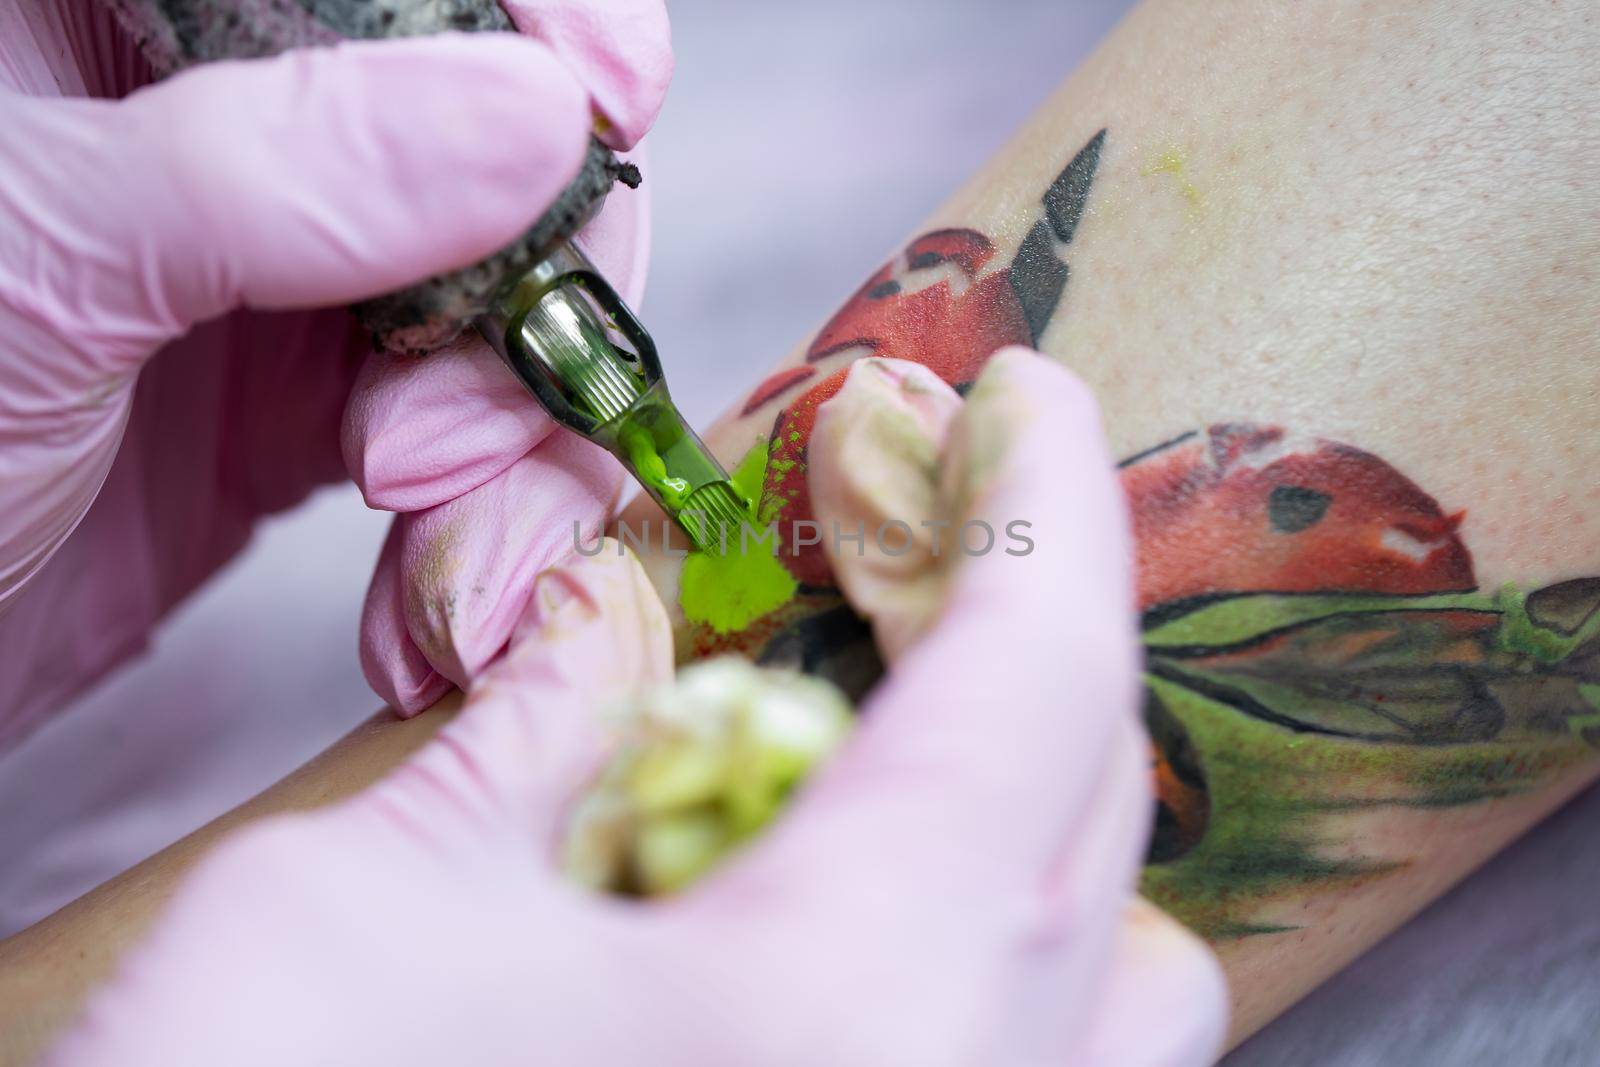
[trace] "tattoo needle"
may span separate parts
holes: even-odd
[[[727,532],[750,520],[751,506],[672,402],[653,340],[608,282],[574,244],[565,241],[527,273],[476,325],[480,332],[555,421],[612,452],[701,551],[721,553]]]

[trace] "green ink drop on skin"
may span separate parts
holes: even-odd
[[[758,442],[742,458],[730,475],[730,480],[738,493],[744,500],[753,502],[752,511],[755,518],[771,518],[764,515],[759,503],[765,480],[768,459],[767,450]]]
[[[765,545],[751,544],[742,551],[734,544],[726,555],[696,552],[686,558],[680,581],[680,604],[687,619],[709,626],[717,635],[737,632],[789,601],[797,590],[797,582]]]
[[[709,626],[717,635],[737,632],[791,600],[798,590],[797,582],[774,553],[774,538],[758,539],[770,517],[760,502],[767,466],[768,451],[765,442],[758,442],[742,459],[731,475],[732,483],[744,499],[752,502],[750,518],[756,529],[741,542],[738,531],[729,531],[727,553],[693,552],[685,560],[680,579],[680,605],[687,620]]]

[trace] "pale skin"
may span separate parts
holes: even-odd
[[[1083,217],[1067,253],[1072,279],[1037,345],[1084,376],[1101,403],[1115,454],[1129,456],[1191,430],[1231,421],[1270,423],[1374,453],[1452,511],[1466,509],[1459,530],[1485,591],[1512,580],[1527,589],[1600,573],[1600,442],[1600,368],[1593,341],[1600,322],[1600,206],[1591,184],[1600,156],[1590,118],[1600,106],[1599,20],[1582,5],[1465,3],[1199,4],[1148,2],[1051,98],[1004,151],[917,231],[963,226],[988,235],[1005,263],[1038,217],[1039,194],[1098,129],[1109,131]],[[1517,795],[1453,806],[1374,806],[1338,814],[1323,840],[1324,855],[1358,852],[1403,863],[1381,877],[1315,883],[1264,901],[1260,914],[1293,931],[1214,940],[1233,988],[1235,1041],[1249,1035],[1592,780],[1598,762],[1574,758]],[[144,928],[177,878],[216,837],[247,818],[322,803],[360,788],[410,752],[449,716],[453,703],[404,723],[383,716],[274,789],[0,946],[0,1025],[10,1062],[25,1062]],[[763,435],[800,389],[710,429],[706,439],[731,463]],[[677,560],[649,560],[664,597],[675,599]],[[822,365],[831,372],[852,356],[841,352]]]

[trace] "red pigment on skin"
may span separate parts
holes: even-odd
[[[1032,344],[1024,312],[1010,283],[1010,267],[999,269],[979,280],[978,273],[992,260],[995,250],[989,239],[974,230],[954,229],[928,233],[910,243],[899,258],[883,266],[862,285],[818,333],[807,352],[807,362],[817,362],[837,352],[861,345],[879,356],[910,360],[927,366],[950,384],[971,383],[995,350],[1008,344]],[[953,270],[965,281],[957,294],[946,277],[927,285],[928,279]]]
[[[926,234],[912,242],[902,254],[871,276],[817,334],[806,354],[808,364],[849,349],[862,348],[877,356],[909,360],[926,366],[955,387],[969,386],[995,351],[1008,345],[1033,343],[1024,312],[1010,281],[1008,267],[977,277],[994,256],[994,245],[976,230],[950,229]],[[790,552],[792,523],[814,518],[806,476],[806,453],[818,406],[838,392],[849,368],[841,368],[813,386],[778,416],[773,431],[773,451],[762,496],[775,505],[789,570],[802,584],[819,587],[832,586],[831,572],[820,544]],[[801,379],[781,371],[756,391],[765,403]],[[964,282],[954,286],[946,275],[926,285],[930,277],[947,274],[953,269]]]
[[[1470,554],[1456,533],[1463,513],[1446,515],[1432,497],[1375,455],[1324,439],[1289,442],[1282,428],[1241,424],[1214,426],[1145,455],[1122,468],[1122,482],[1130,500],[1138,558],[1138,598],[1141,609],[1200,595],[1230,592],[1364,592],[1408,595],[1470,590],[1476,586]],[[1300,518],[1304,525],[1287,530],[1274,522],[1274,501],[1289,493],[1323,504]]]
[[[742,417],[750,414],[801,381],[811,377],[816,373],[816,368],[808,366],[800,366],[776,372],[768,378],[753,391],[740,413]]]
[[[720,654],[737,654],[748,655],[754,649],[761,649],[791,625],[837,605],[840,601],[837,594],[808,594],[802,591],[781,607],[756,620],[741,631],[719,634],[711,627],[703,625],[695,626],[690,633],[687,641],[688,657],[697,659]]]

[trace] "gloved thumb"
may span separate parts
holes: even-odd
[[[4,99],[0,138],[0,278],[6,302],[88,364],[91,389],[196,323],[242,305],[266,309],[338,304],[378,294],[475,261],[510,242],[535,220],[580,167],[592,121],[588,95],[546,45],[509,34],[449,35],[295,51],[269,60],[221,63],[195,68],[119,101]]]
[[[891,667],[916,641],[943,610],[952,563],[961,558],[951,501],[941,495],[938,475],[952,427],[964,407],[961,396],[927,367],[906,361],[873,357],[855,362],[842,389],[819,409],[810,441],[808,475],[814,509],[826,528],[847,530],[854,521],[862,534],[857,551],[846,550],[844,539],[824,537],[824,544],[832,548],[834,574],[855,610],[870,621],[879,650]]]
[[[607,748],[606,711],[645,688],[667,683],[673,672],[672,634],[666,611],[635,556],[610,539],[603,539],[590,559],[576,553],[540,574],[506,654],[477,680],[460,715],[411,761],[351,804],[440,844],[492,835],[554,850],[570,799],[597,767]]]
[[[893,839],[906,868],[971,873],[986,878],[1043,877],[1082,823],[1118,816],[1143,824],[1149,802],[1128,737],[1138,720],[1139,648],[1134,623],[1132,559],[1125,508],[1092,393],[1065,369],[1023,348],[996,352],[953,419],[945,396],[897,361],[859,361],[839,396],[822,407],[811,443],[811,495],[826,526],[847,526],[862,515],[890,514],[912,527],[929,515],[948,520],[941,550],[928,549],[912,580],[933,583],[928,596],[893,595],[891,563],[839,549],[832,560],[853,605],[868,612],[880,637],[886,620],[906,644],[887,647],[892,670],[866,703],[857,735],[820,778],[805,816],[858,843]],[[1101,866],[1102,878],[1132,877],[1141,841],[1133,828],[1118,837],[1122,854]],[[839,449],[853,441],[897,449],[902,456],[934,458],[900,467]],[[881,478],[853,483],[837,471],[854,465],[865,473],[900,474],[886,503],[879,496]],[[858,427],[883,419],[888,429],[863,436],[840,431],[840,412]],[[1049,797],[1049,804],[1018,808],[1018,796]],[[923,483],[919,493],[902,492],[915,479]]]

